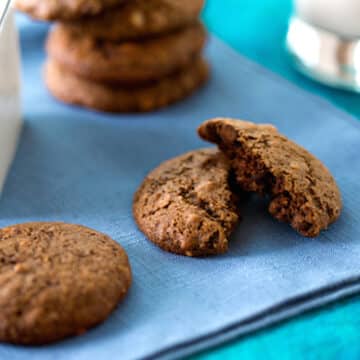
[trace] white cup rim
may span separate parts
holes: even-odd
[[[0,9],[0,28],[3,23],[10,6],[11,2],[11,0],[6,0],[5,5],[1,8]]]

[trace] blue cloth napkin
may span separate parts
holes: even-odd
[[[82,224],[106,233],[122,244],[129,254],[134,274],[134,283],[129,295],[107,322],[84,335],[49,346],[28,348],[6,345],[0,345],[0,359],[68,360],[177,358],[233,338],[334,300],[360,291],[360,128],[356,121],[325,102],[306,93],[240,56],[212,37],[206,54],[213,66],[213,76],[208,86],[186,101],[156,113],[133,115],[106,115],[64,105],[53,100],[41,81],[41,67],[44,60],[43,44],[47,27],[21,21],[24,77],[23,100],[26,123],[19,149],[0,202],[0,226],[32,220],[59,220]],[[228,254],[216,258],[196,259],[180,257],[162,251],[147,241],[137,229],[131,215],[132,196],[146,173],[166,159],[205,145],[196,135],[196,128],[203,120],[216,116],[229,116],[274,123],[281,131],[316,154],[330,168],[340,185],[344,199],[344,210],[341,219],[317,239],[301,238],[288,225],[278,223],[267,214],[265,201],[257,200],[242,209],[244,219],[232,239]]]

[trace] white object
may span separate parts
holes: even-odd
[[[355,39],[353,38],[360,39],[360,0],[295,0],[296,11],[299,17],[309,23],[346,38]]]
[[[2,24],[0,24],[0,193],[1,193],[6,177],[15,153],[22,123],[20,101],[20,70],[19,47],[18,36],[14,21],[13,10],[9,9]],[[0,0],[0,20],[5,9],[5,1]]]
[[[327,85],[360,93],[360,0],[294,0],[295,11],[290,21],[286,42],[288,51],[292,55],[293,61],[297,68],[306,75]]]

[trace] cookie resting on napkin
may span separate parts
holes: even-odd
[[[241,191],[255,192],[270,198],[269,212],[278,220],[290,223],[294,229],[304,236],[311,237],[317,236],[340,216],[342,204],[339,188],[329,171],[315,156],[283,135],[273,126],[268,124],[260,125],[245,121],[231,119],[219,118],[204,122],[198,130],[200,137],[219,145],[219,152],[210,149],[194,151],[165,162],[147,176],[134,198],[133,211],[137,224],[150,240],[165,250],[179,254],[190,256],[216,255],[227,251],[229,237],[239,219],[237,207],[237,196]],[[231,180],[234,172],[235,181]]]
[[[103,234],[84,226],[54,222],[37,222],[15,225],[0,229],[0,282],[1,286],[0,307],[0,341],[18,344],[33,345],[50,343],[70,336],[82,334],[88,329],[104,321],[115,309],[118,304],[125,296],[131,284],[131,271],[126,252],[118,243]]]

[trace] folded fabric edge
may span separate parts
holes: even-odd
[[[141,358],[143,360],[159,359],[163,360],[172,359],[170,360],[178,359],[195,354],[202,351],[210,349],[254,332],[280,323],[302,314],[319,308],[334,302],[345,299],[352,296],[360,293],[360,276],[350,278],[287,300],[279,303],[269,308],[246,319],[234,323],[203,336],[192,339],[188,341],[172,345],[148,356]],[[346,121],[357,129],[360,129],[360,123],[354,116],[339,108],[331,102],[300,87],[282,76],[243,56],[230,46],[213,34],[212,35],[212,40],[220,43],[232,53],[236,56],[240,56],[243,60],[243,64],[253,71],[260,73],[264,76],[272,78],[273,81],[280,82],[288,88],[316,104],[326,111],[333,114],[336,113],[339,118]]]
[[[141,360],[174,360],[183,358],[218,346],[241,337],[263,329],[280,323],[302,314],[319,308],[334,302],[345,299],[360,293],[360,276],[356,276],[336,283],[302,295],[288,299],[250,317],[221,328],[210,333],[187,341],[170,346],[150,355],[141,358]]]

